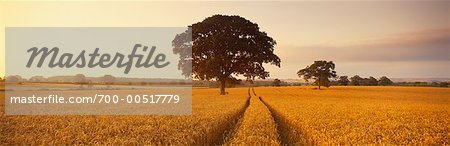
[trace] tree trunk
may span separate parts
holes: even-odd
[[[226,80],[224,79],[220,79],[220,84],[221,82],[220,89],[220,95],[225,95],[226,94],[225,89],[225,84]]]
[[[321,80],[319,76],[318,83],[318,88],[320,91],[321,81]]]

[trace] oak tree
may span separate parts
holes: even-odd
[[[318,86],[319,90],[322,85],[328,87],[330,86],[330,82],[329,78],[333,78],[337,77],[336,71],[334,70],[335,68],[335,64],[331,61],[315,61],[314,63],[310,65],[305,68],[298,71],[297,74],[300,78],[301,77],[307,81],[311,79],[315,80],[315,84]]]
[[[276,41],[259,28],[258,24],[252,22],[240,16],[214,15],[190,26],[191,30],[185,32],[176,36],[172,43],[174,53],[180,55],[180,60],[178,66],[182,71],[184,75],[188,77],[192,75],[193,78],[204,80],[210,80],[214,79],[220,83],[220,94],[225,95],[225,85],[226,81],[238,75],[242,75],[248,78],[254,78],[256,77],[264,79],[269,76],[269,71],[268,73],[262,65],[268,63],[280,67],[280,58],[274,54],[274,48]],[[188,35],[191,31],[192,35]],[[188,50],[191,46],[192,50]]]

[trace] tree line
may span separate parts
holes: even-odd
[[[383,76],[378,79],[371,76],[367,78],[363,78],[358,75],[349,78],[348,76],[338,76],[335,70],[336,66],[333,61],[328,61],[322,60],[320,61],[316,61],[312,64],[303,69],[300,69],[297,73],[297,75],[307,81],[314,80],[313,84],[317,85],[319,90],[323,86],[327,87],[339,85],[340,86],[382,86],[401,85],[405,86],[406,85],[422,86],[445,87],[449,87],[450,83],[448,82],[432,82],[431,84],[425,83],[421,85],[421,82],[407,83],[409,82],[395,83],[392,80],[385,76]],[[272,82],[274,86],[279,86],[280,80],[276,79]]]
[[[297,73],[298,76],[308,82],[310,79],[314,80],[313,84],[317,85],[319,90],[321,89],[321,86],[329,87],[332,85],[341,85],[345,86],[349,85],[358,86],[372,86],[383,85],[385,86],[394,84],[390,79],[384,76],[377,80],[375,77],[363,78],[357,75],[354,76],[349,79],[348,76],[340,76],[339,79],[337,73],[335,70],[336,65],[331,61],[319,60],[321,61],[314,61],[314,63],[308,66],[303,69],[300,69]],[[333,82],[329,79],[335,79],[338,78],[338,80]]]
[[[367,78],[363,78],[358,75],[356,75],[348,79],[348,76],[341,76],[335,81],[330,82],[330,85],[351,86],[387,86],[394,85],[394,83],[392,80],[385,76],[383,76],[378,79],[375,78],[371,76]]]

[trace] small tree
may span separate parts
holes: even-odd
[[[441,87],[449,87],[449,83],[447,82],[440,82],[439,85]]]
[[[231,88],[231,87],[235,87],[241,84],[242,80],[240,79],[233,78],[229,78],[226,82],[227,87],[226,85],[226,87]]]
[[[19,83],[23,81],[23,78],[19,75],[11,75],[7,77],[4,79],[8,82],[19,82]]]
[[[281,80],[277,79],[274,79],[274,80],[272,84],[274,86],[281,86]]]
[[[379,79],[378,83],[379,85],[384,86],[393,85],[393,83],[388,77],[384,76],[383,76]]]
[[[430,85],[430,86],[435,87],[439,87],[441,85],[437,82],[432,82]]]
[[[331,61],[315,61],[312,65],[308,66],[305,68],[298,71],[297,74],[300,78],[303,77],[307,82],[309,79],[313,79],[315,80],[315,84],[318,86],[319,90],[322,85],[329,87],[330,85],[329,86],[330,81],[329,78],[333,78],[337,77],[335,69],[335,64]]]
[[[103,83],[107,85],[109,85],[113,84],[116,78],[114,76],[110,75],[104,75],[102,78]]]
[[[80,84],[80,88],[81,87],[85,84],[87,83],[87,79],[86,79],[85,75],[81,74],[77,74],[77,76],[76,74],[74,80],[75,82]]]
[[[34,76],[30,78],[29,81],[32,82],[43,82],[47,80],[42,76]]]
[[[362,81],[361,85],[366,86],[377,86],[378,84],[378,80],[371,76],[368,78],[364,78]]]
[[[363,78],[359,77],[361,76],[356,75],[350,78],[351,81],[350,84],[353,86],[360,86],[362,82]]]
[[[351,83],[350,82],[348,78],[348,76],[340,76],[338,82],[337,80],[338,84],[339,85],[343,86],[347,86]]]

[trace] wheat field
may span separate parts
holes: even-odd
[[[277,131],[276,124],[268,108],[261,102],[260,98],[255,96],[250,98],[250,103],[243,116],[239,122],[230,138],[226,141],[226,145],[281,145]]]
[[[225,96],[219,96],[216,90],[204,89],[199,89],[192,92],[196,95],[193,99],[193,114],[190,116],[128,116],[56,116],[5,116],[2,111],[2,115],[0,119],[0,144],[10,145],[11,144],[67,144],[71,145],[76,144],[90,145],[97,144],[107,144],[122,145],[139,144],[162,145],[205,145],[221,144],[216,142],[222,141],[222,135],[231,125],[236,123],[232,120],[237,119],[246,105],[245,89],[236,89]],[[1,94],[1,100],[4,101],[4,94]],[[4,105],[2,101],[2,110]]]
[[[284,138],[285,143],[293,143],[311,145],[364,145],[369,144],[392,145],[446,145],[450,144],[450,90],[446,88],[410,87],[334,87],[324,90],[319,91],[306,87],[301,88],[297,87],[288,87],[286,88],[271,88],[271,90],[260,90],[261,95],[264,95],[264,100],[272,110],[282,127],[281,134],[286,135]]]
[[[227,89],[229,94],[224,96],[218,95],[218,89],[193,89],[193,114],[188,116],[39,116],[4,116],[4,102],[1,102],[0,133],[0,145],[23,144],[82,144],[86,145],[101,144],[119,144],[123,145],[136,144],[165,145],[364,145],[368,144],[385,145],[450,145],[450,105],[450,89],[446,88],[411,87],[333,87],[322,90],[315,90],[311,87],[261,87],[255,88],[256,94],[248,98],[247,88],[235,88]],[[3,91],[0,100],[4,101]]]

